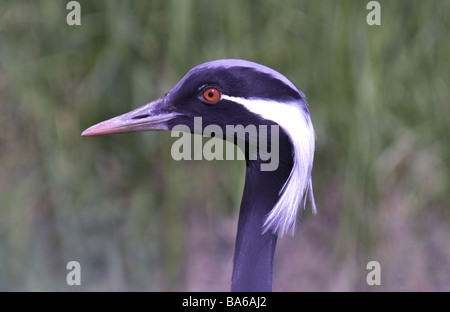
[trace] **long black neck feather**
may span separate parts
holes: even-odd
[[[261,171],[261,160],[247,160],[245,185],[240,209],[233,264],[232,283],[231,290],[239,292],[247,291],[252,292],[265,292],[272,291],[272,276],[273,260],[277,239],[277,235],[270,232],[263,233],[263,225],[266,217],[278,200],[280,191],[288,178],[293,166],[292,151],[292,146],[288,138],[283,131],[280,131],[279,150],[279,167],[274,171]]]

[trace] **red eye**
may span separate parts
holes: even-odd
[[[214,88],[207,88],[203,93],[203,98],[208,102],[213,103],[219,100],[220,98],[220,91]]]

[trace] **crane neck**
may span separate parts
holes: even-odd
[[[278,168],[274,171],[260,171],[260,159],[251,161],[247,160],[245,184],[240,210],[233,263],[232,283],[231,290],[239,292],[265,292],[272,291],[272,278],[273,260],[278,236],[270,231],[263,233],[263,225],[268,214],[272,209],[278,200],[280,191],[288,178],[293,166],[292,153],[292,147],[290,142],[285,135],[281,135],[280,144],[280,162]]]

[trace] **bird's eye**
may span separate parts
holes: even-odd
[[[203,92],[203,99],[208,103],[213,103],[217,102],[220,98],[220,91],[215,88],[209,88],[204,91]]]

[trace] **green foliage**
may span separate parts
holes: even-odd
[[[66,25],[66,1],[38,0],[2,0],[0,8],[0,290],[74,290],[66,285],[66,263],[73,259],[81,262],[83,290],[214,290],[210,284],[192,286],[192,282],[202,278],[186,273],[193,267],[189,239],[198,239],[197,231],[204,231],[213,241],[211,254],[229,253],[223,263],[230,266],[237,215],[244,180],[244,163],[237,161],[175,161],[170,157],[171,133],[141,133],[82,139],[79,134],[90,125],[128,111],[163,95],[193,66],[206,61],[222,58],[242,58],[262,63],[285,74],[308,96],[311,114],[318,135],[313,180],[319,214],[314,218],[305,213],[303,223],[319,224],[316,229],[301,225],[296,236],[317,237],[317,228],[321,228],[319,238],[308,240],[311,245],[323,244],[331,247],[327,254],[332,263],[355,264],[363,275],[336,273],[319,289],[330,289],[333,282],[348,290],[367,289],[364,272],[367,261],[380,259],[382,271],[396,272],[382,281],[386,290],[424,289],[447,290],[450,264],[450,194],[450,80],[449,1],[380,1],[382,26],[367,26],[366,1],[210,1],[202,0],[140,1],[81,1],[82,26]],[[307,289],[286,281],[279,289]],[[276,257],[289,257],[291,252],[303,253],[300,246]],[[427,283],[421,284],[411,277],[414,271]],[[293,263],[284,270],[303,270]],[[336,271],[345,272],[346,265],[335,265]],[[318,265],[315,274],[327,274]],[[228,290],[226,280],[217,289]]]

